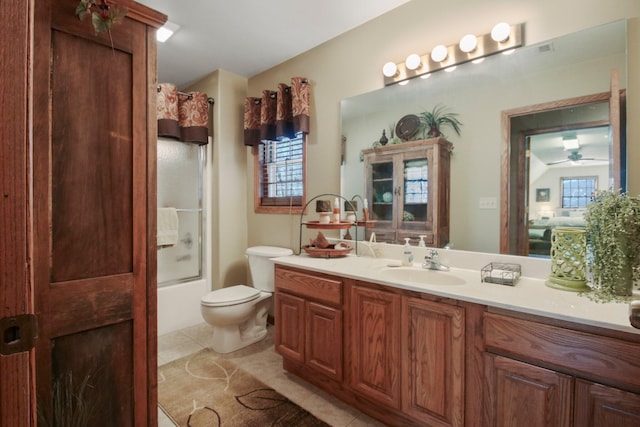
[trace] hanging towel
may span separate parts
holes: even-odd
[[[174,208],[158,208],[157,221],[157,246],[169,246],[177,244],[178,240],[178,219],[177,210]]]

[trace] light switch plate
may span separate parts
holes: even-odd
[[[495,197],[481,197],[479,200],[479,208],[482,209],[497,209],[497,198]]]

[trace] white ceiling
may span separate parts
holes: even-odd
[[[273,0],[269,1],[245,0],[139,0],[139,2],[168,15],[169,21],[179,25],[180,29],[168,42],[158,44],[158,73],[160,82],[170,82],[182,87],[195,82],[218,68],[249,78],[327,41],[408,1],[404,0],[324,0],[318,3],[296,0]]]

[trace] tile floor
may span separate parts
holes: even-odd
[[[225,355],[244,370],[314,415],[334,427],[344,427],[385,426],[380,423],[319,389],[288,373],[282,369],[282,357],[274,352],[273,337],[273,329],[270,325],[267,337],[262,341],[232,353]],[[161,365],[196,352],[209,346],[211,338],[211,328],[207,323],[203,323],[158,337],[158,364]],[[159,427],[174,427],[174,423],[159,409]]]

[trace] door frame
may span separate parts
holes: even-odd
[[[522,132],[516,136],[512,136],[511,125],[512,118],[602,102],[611,102],[611,92],[605,92],[544,103],[503,111],[501,119],[502,129],[501,173],[500,190],[500,254],[525,255],[527,250],[526,225],[526,188],[528,184],[527,169],[527,150],[523,143],[525,136]],[[613,174],[614,188],[618,188],[623,182],[621,176],[621,157],[618,153],[624,153],[624,142],[624,138],[614,137],[612,141],[614,146],[613,151]],[[622,125],[613,131],[623,136]],[[620,96],[620,104],[624,104],[624,89]],[[565,129],[571,129],[574,125],[567,125]],[[616,126],[608,120],[605,124]]]

